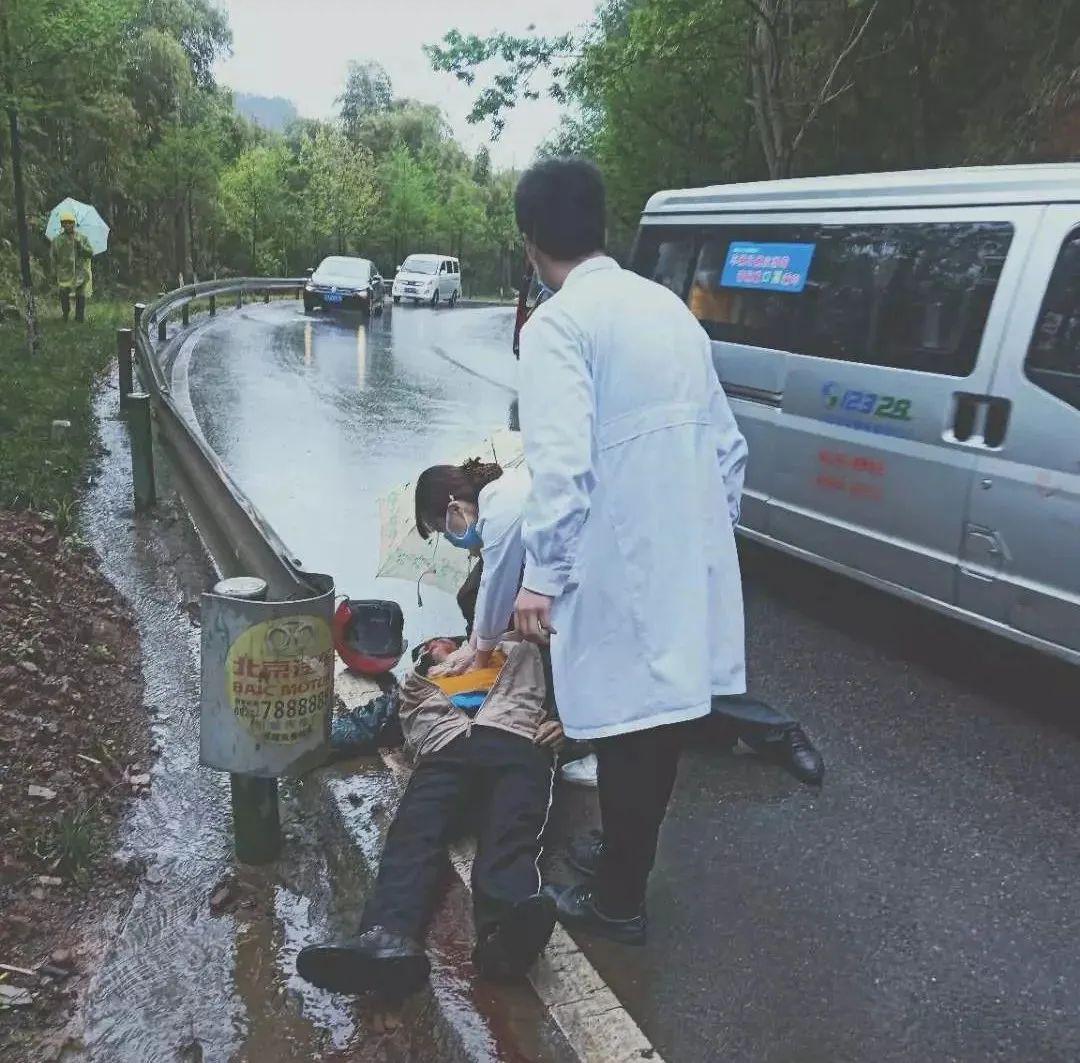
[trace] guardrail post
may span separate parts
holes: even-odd
[[[269,305],[270,301],[270,291],[268,288],[264,293],[264,303]]]
[[[134,304],[133,317],[134,325],[137,330],[147,305],[141,302]]]
[[[230,779],[235,854],[238,862],[256,865],[272,862],[280,854],[281,842],[277,779],[231,772]],[[214,587],[213,594],[246,600],[265,600],[268,588],[265,581],[251,577],[239,577],[221,581]]]
[[[209,297],[209,316],[216,316],[216,296],[212,294]]]
[[[189,308],[190,304],[186,301],[182,307],[182,324],[184,328],[188,328],[190,319]]]
[[[255,865],[270,863],[278,857],[281,847],[281,838],[277,779],[236,774],[231,774],[230,779],[235,854],[238,862]]]
[[[132,365],[133,333],[131,329],[122,328],[117,330],[117,349],[119,396],[119,404],[121,413],[126,412],[128,405],[128,397],[133,390],[133,369]]]
[[[243,306],[243,293],[242,289],[237,291],[236,302],[236,308],[239,309]]]
[[[156,500],[151,417],[149,394],[139,392],[129,394],[127,398],[128,420],[131,450],[135,509],[141,511],[151,508]]]

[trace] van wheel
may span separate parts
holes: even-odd
[[[439,305],[440,297],[438,289],[436,289],[433,293],[430,300],[430,307],[435,308]]]
[[[401,297],[399,296],[393,296],[393,304],[395,305],[399,305],[401,301]]]
[[[451,295],[449,301],[449,305],[451,309],[455,307],[457,303],[459,295],[458,291],[454,291]]]

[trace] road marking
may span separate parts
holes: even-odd
[[[661,1056],[572,938],[561,925],[557,925],[547,947],[528,975],[530,983],[577,1057],[585,1063],[630,1063],[643,1060],[664,1063]],[[336,677],[336,692],[348,710],[362,704],[370,698],[370,681],[340,669]],[[452,843],[449,853],[451,863],[466,889],[470,888],[472,863],[475,855],[475,843],[471,838]],[[381,751],[382,758],[398,786],[403,790],[411,773],[411,767],[401,751]]]
[[[512,395],[517,396],[516,388],[491,376],[474,369],[451,355],[441,346],[433,344],[431,349],[436,354],[466,373],[491,384]]]
[[[221,323],[217,318],[211,318],[194,326],[185,337],[182,345],[172,362],[169,373],[169,387],[178,410],[191,429],[205,445],[209,446],[197,417],[190,392],[189,367],[195,348],[209,329],[215,324]]]

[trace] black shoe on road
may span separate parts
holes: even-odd
[[[647,921],[644,908],[637,916],[619,919],[604,915],[596,906],[592,891],[589,887],[580,885],[564,886],[553,885],[546,886],[544,892],[554,900],[559,921],[568,927],[580,929],[625,945],[643,946],[646,940]]]
[[[522,978],[543,950],[551,936],[556,922],[555,904],[551,896],[541,893],[521,901],[478,942],[473,954],[474,963],[482,977],[495,981],[512,981]]]
[[[595,875],[599,866],[600,857],[603,849],[603,836],[601,830],[593,830],[573,841],[567,849],[566,862],[570,867],[585,877],[591,877]]]
[[[425,983],[430,971],[430,963],[422,948],[411,938],[375,926],[349,943],[331,943],[309,946],[301,950],[297,958],[297,971],[302,978],[319,987],[333,992],[358,994],[372,989],[392,997],[404,996],[416,991]]]
[[[759,755],[783,768],[800,781],[808,785],[818,785],[822,783],[825,770],[823,758],[801,727],[796,725],[788,728],[776,739],[753,744],[752,747]]]

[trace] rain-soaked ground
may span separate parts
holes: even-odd
[[[646,949],[632,950],[582,941],[594,963],[669,1062],[804,1063],[872,1060],[1080,1060],[1080,841],[1080,685],[1074,670],[812,568],[756,548],[745,552],[751,688],[800,715],[824,751],[829,769],[823,790],[811,791],[755,760],[696,749],[686,760],[664,835],[650,898],[651,938]],[[354,320],[306,319],[289,303],[223,316],[197,347],[189,369],[195,408],[204,430],[244,488],[308,567],[333,573],[343,593],[397,597],[406,609],[410,638],[460,628],[452,598],[425,590],[423,611],[407,583],[374,580],[377,494],[435,460],[452,458],[506,420],[514,379],[508,310],[401,308],[366,328]],[[575,828],[595,812],[592,793],[562,794],[556,827]]]
[[[294,958],[301,945],[328,934],[341,912],[356,909],[358,885],[338,868],[333,893],[316,810],[301,798],[283,801],[286,852],[272,870],[243,871],[234,903],[219,915],[211,911],[210,899],[220,881],[234,869],[227,776],[198,766],[199,633],[185,608],[209,582],[188,525],[162,483],[163,501],[154,517],[134,517],[131,506],[130,461],[125,430],[115,418],[116,391],[108,388],[98,401],[103,443],[110,453],[93,482],[83,508],[83,534],[102,556],[105,574],[133,603],[142,643],[146,700],[158,752],[149,796],[134,804],[120,841],[119,859],[136,861],[143,869],[133,902],[120,904],[101,936],[108,944],[88,990],[80,1028],[70,1040],[64,1058],[106,1063],[154,1063],[177,1060],[209,1063],[408,1058],[394,1034],[375,1033],[344,1000],[310,987],[294,974]]]

